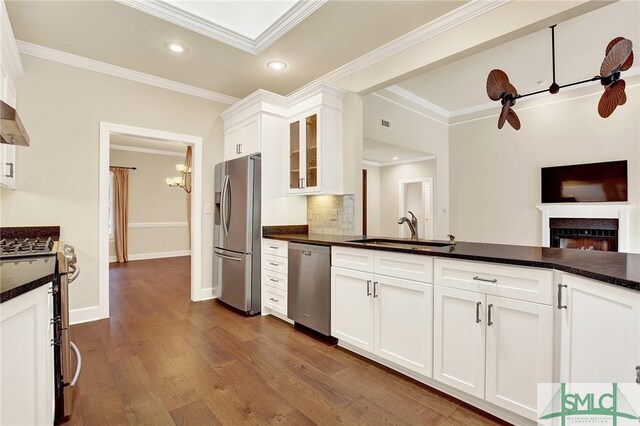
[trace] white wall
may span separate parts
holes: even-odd
[[[31,137],[31,147],[18,149],[18,191],[2,190],[1,199],[2,226],[39,225],[60,225],[62,238],[75,246],[82,272],[70,291],[70,309],[88,308],[98,304],[98,273],[99,123],[103,121],[204,137],[203,204],[213,204],[213,165],[222,160],[223,139],[222,124],[219,114],[227,105],[177,93],[130,81],[27,56],[21,56],[26,73],[18,79],[18,100],[21,118]],[[202,214],[202,230],[203,288],[212,282],[213,216]]]
[[[385,236],[398,237],[401,226],[396,223],[399,217],[399,185],[401,180],[433,177],[434,186],[438,188],[437,181],[436,159],[418,162],[380,167],[379,175],[380,187],[380,235]],[[443,227],[448,225],[446,225],[436,220],[434,223],[434,235],[442,235],[444,232]],[[424,221],[420,220],[419,226],[424,227]],[[406,211],[403,215],[407,215]],[[422,236],[422,229],[420,232]]]
[[[629,202],[637,207],[632,211],[630,251],[640,251],[640,87],[627,87],[627,102],[606,119],[600,118],[597,113],[598,96],[588,96],[517,111],[523,126],[517,133],[507,125],[501,130],[496,129],[496,116],[450,126],[451,184],[451,230],[459,240],[531,245],[541,245],[541,213],[534,207],[540,203],[540,167],[618,160],[627,160],[629,165]]]
[[[434,239],[445,239],[449,231],[449,127],[441,123],[416,112],[400,107],[386,100],[373,95],[367,95],[364,102],[364,137],[392,144],[435,155],[436,159],[432,167],[434,179]],[[381,118],[391,121],[391,128],[385,128],[380,125]],[[385,231],[385,218],[384,215],[381,219],[381,230]],[[380,179],[382,184],[386,179],[381,171]],[[397,215],[397,207],[393,208],[393,215]]]
[[[165,155],[110,149],[110,165],[138,168],[129,172],[129,225],[128,246],[130,259],[138,257],[150,258],[173,253],[185,254],[190,250],[189,237],[189,229],[187,223],[187,194],[183,189],[169,187],[164,179],[178,175],[175,165],[184,162],[183,158]],[[115,243],[110,241],[109,250],[110,259],[115,256]]]
[[[380,218],[381,212],[380,195],[380,166],[364,165],[362,168],[367,170],[367,235],[374,236],[381,236]],[[385,197],[385,206],[387,205]]]

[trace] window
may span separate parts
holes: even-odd
[[[108,226],[109,236],[112,240],[114,236],[114,217],[113,210],[114,212],[113,199],[113,181],[114,173],[110,171],[109,174],[109,184],[108,207]]]

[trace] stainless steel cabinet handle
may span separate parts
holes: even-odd
[[[301,178],[302,184],[302,188],[306,188],[305,179],[306,178]]]
[[[269,265],[277,267],[281,266],[280,265],[279,263],[269,262]]]
[[[269,246],[269,248],[275,250],[279,250],[279,247],[277,246]]]
[[[270,278],[269,279],[270,281],[276,283],[280,282],[281,281],[276,279]]]
[[[557,309],[567,309],[567,305],[562,305],[562,288],[566,288],[568,286],[564,284],[558,284],[557,304]]]
[[[370,287],[372,282],[371,280],[367,280],[367,291],[366,295],[369,296],[371,296],[371,292]]]
[[[5,176],[9,178],[13,178],[14,176],[14,163],[11,163],[7,162],[6,165],[9,166],[9,174],[5,174]]]
[[[275,299],[271,297],[270,296],[269,300],[274,302],[277,303],[279,302],[279,299]]]
[[[640,384],[640,365],[638,366],[636,366],[636,383],[639,384]]]
[[[72,273],[68,278],[68,282],[69,284],[76,280],[80,273],[80,269],[79,266],[75,264],[72,264],[68,267],[72,269]]]
[[[494,325],[493,324],[492,319],[492,312],[493,304],[489,304],[488,307],[488,321],[487,325],[490,326]]]
[[[82,359],[81,354],[77,346],[72,342],[70,342],[70,345],[73,352],[76,358],[76,369],[72,380],[71,381],[70,386],[75,386],[77,383],[82,367]]]
[[[239,262],[243,259],[239,258],[237,258],[229,256],[224,255],[214,251],[214,255],[215,255],[223,259],[228,260]]]
[[[478,276],[474,276],[473,279],[474,280],[480,281],[493,283],[497,283],[497,279],[488,279],[482,278]]]
[[[379,282],[375,281],[373,284],[373,297],[376,298],[379,296],[378,292],[378,288]]]
[[[481,322],[480,313],[480,308],[481,302],[476,302],[476,323],[480,323]]]

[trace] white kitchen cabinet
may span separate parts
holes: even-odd
[[[434,364],[433,375],[434,379],[479,398],[485,398],[485,339],[486,331],[485,322],[486,298],[484,294],[434,285]]]
[[[433,287],[430,283],[410,280],[373,273],[377,265],[385,265],[384,270],[396,270],[400,275],[407,274],[423,278],[430,276],[421,273],[421,266],[415,263],[415,256],[405,255],[389,258],[389,253],[364,250],[354,250],[337,247],[332,250],[332,335],[340,341],[385,359],[427,377],[432,376],[432,321]],[[345,269],[334,265],[351,265],[361,270]]]
[[[0,186],[10,189],[16,189],[16,146],[2,143],[0,146]]]
[[[486,336],[486,400],[508,410],[533,420],[537,418],[537,401],[538,383],[553,383],[553,310],[552,306],[487,295],[486,299],[487,307]]]
[[[52,313],[51,296],[48,292],[50,286],[45,285],[2,303],[0,310],[0,357],[2,361],[0,387],[0,425],[49,425],[53,424],[54,408],[54,367],[52,339],[53,331],[51,324]]]
[[[285,319],[287,315],[288,273],[288,242],[264,238],[262,242],[261,288],[262,307],[261,311],[262,315],[275,314],[281,318]]]
[[[240,123],[225,130],[224,149],[224,161],[260,152],[261,143],[261,127],[260,129],[261,119],[259,115],[245,120]]]
[[[331,336],[354,346],[372,353],[374,352],[373,343],[374,336],[373,315],[374,310],[373,289],[373,275],[369,273],[332,267],[331,292]]]
[[[640,292],[634,291],[569,274],[563,274],[562,284],[567,286],[560,288],[559,305],[567,308],[561,308],[561,359],[560,374],[562,382],[607,383],[633,383],[636,379],[636,369],[640,364]]]
[[[433,329],[432,316],[433,285],[429,284],[390,277],[375,275],[374,280],[373,294],[374,300],[374,354],[428,377],[432,377],[432,335]]]

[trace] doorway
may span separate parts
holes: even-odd
[[[202,287],[202,189],[203,139],[200,137],[117,124],[100,122],[100,161],[99,186],[100,190],[99,199],[99,272],[99,318],[109,318],[109,199],[110,177],[110,142],[113,135],[149,139],[162,142],[178,143],[184,146],[191,145],[193,150],[192,177],[193,187],[191,195],[190,215],[191,229],[190,235],[191,245],[191,263],[190,267],[191,283],[191,301],[197,301],[215,297],[211,291],[205,291]]]
[[[399,217],[405,216],[410,217],[408,212],[411,211],[416,217],[418,222],[417,233],[419,239],[433,239],[434,232],[433,207],[433,177],[406,179],[399,181]],[[404,238],[410,238],[410,232],[407,226],[405,225],[399,227],[399,237]]]

